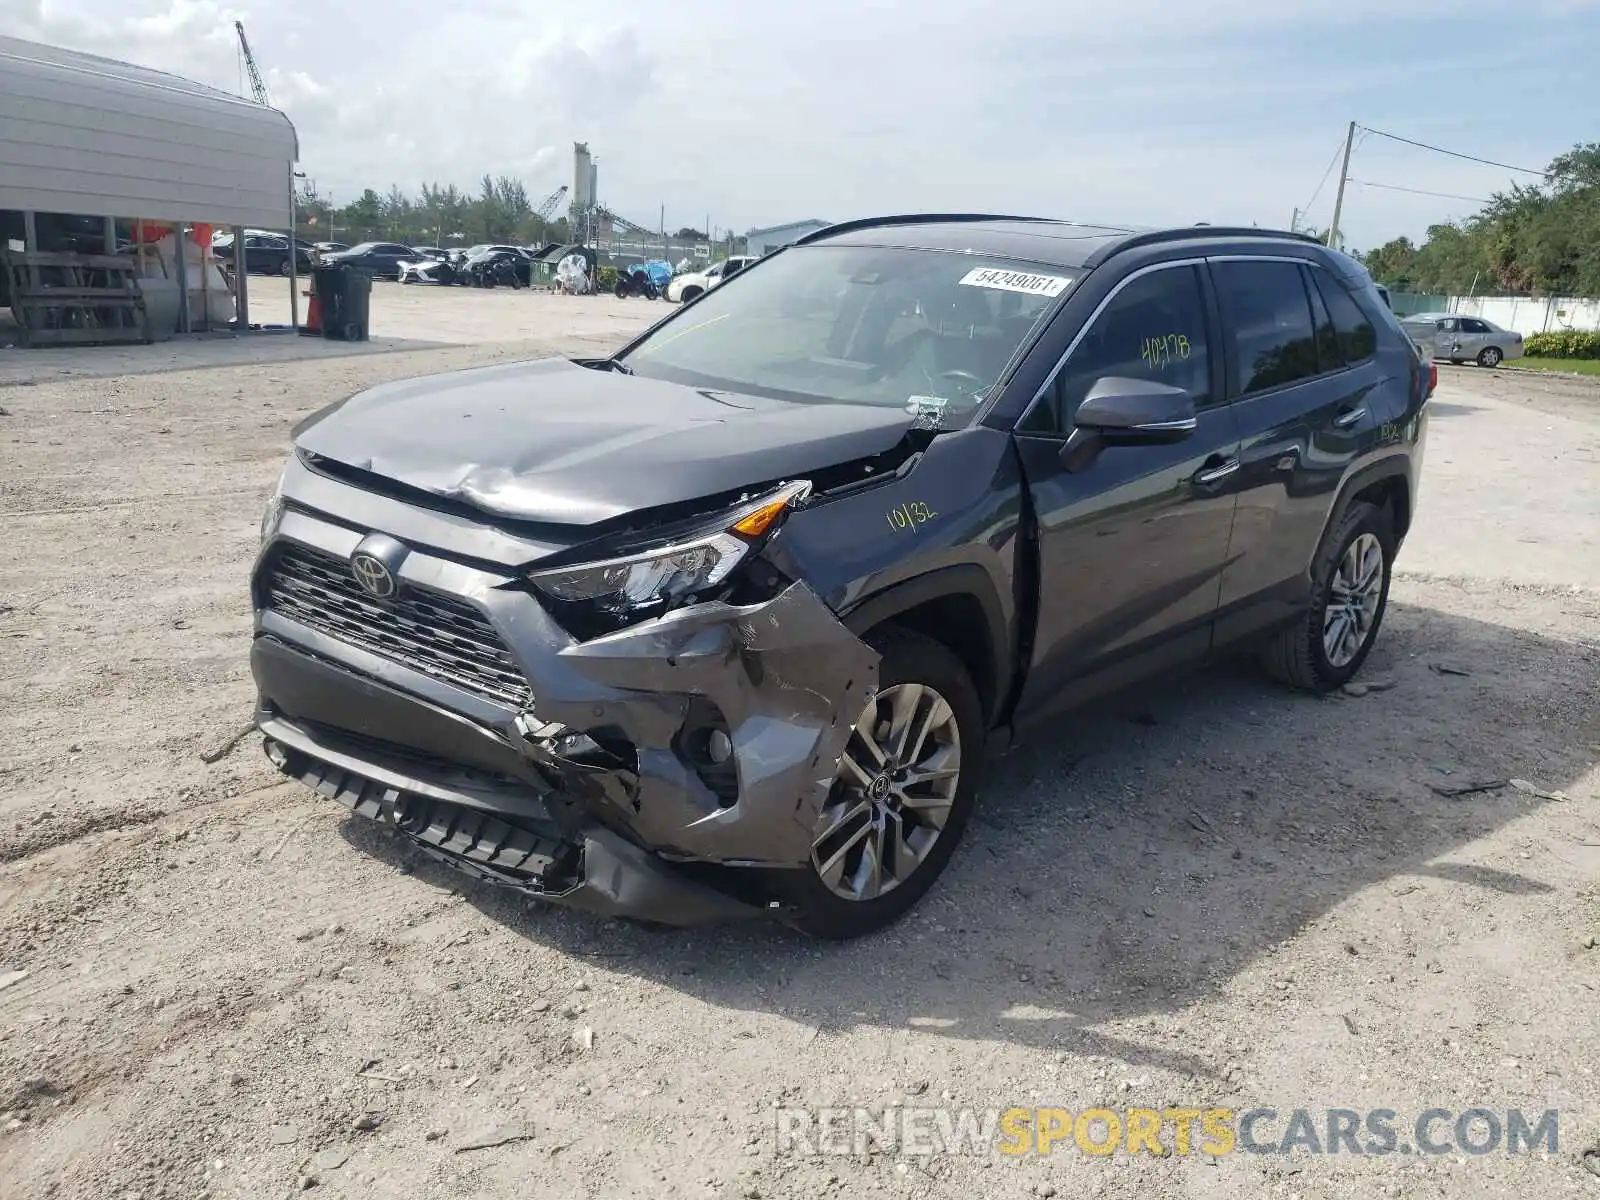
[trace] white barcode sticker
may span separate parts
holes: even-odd
[[[1057,296],[1073,282],[1071,277],[1035,274],[995,268],[974,268],[958,281],[961,285],[1002,290],[1049,297]]]

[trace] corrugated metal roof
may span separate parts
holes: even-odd
[[[831,223],[814,218],[788,222],[783,224],[767,227],[754,228],[747,231],[746,237],[758,237],[768,234],[780,232],[796,228],[822,228],[827,226]]]
[[[294,127],[281,112],[182,78],[130,64],[12,38],[0,37],[0,209],[286,228],[289,222],[291,174],[299,152]]]

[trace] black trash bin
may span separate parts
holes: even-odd
[[[323,337],[331,339],[353,341],[368,341],[371,278],[366,272],[344,265],[319,265],[315,271],[315,291],[321,305],[320,319]]]

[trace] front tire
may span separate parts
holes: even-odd
[[[1362,502],[1353,503],[1327,539],[1314,564],[1311,601],[1303,617],[1277,634],[1264,648],[1263,663],[1270,677],[1299,690],[1321,693],[1337,689],[1354,678],[1374,644],[1386,610],[1395,546],[1394,532],[1387,510]]]
[[[900,918],[925,894],[947,865],[973,810],[983,758],[985,723],[978,694],[961,660],[946,646],[926,636],[890,627],[869,638],[881,655],[878,689],[854,725],[837,777],[816,826],[811,864],[778,875],[779,901],[789,923],[810,935],[842,941],[876,932]]]
[[[681,296],[681,303],[688,303],[692,301],[702,294],[703,289],[692,287],[684,290]]]
[[[1504,357],[1503,353],[1498,347],[1488,346],[1477,357],[1478,366],[1486,368],[1494,368],[1498,366]]]

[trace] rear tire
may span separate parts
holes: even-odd
[[[1388,511],[1365,502],[1354,502],[1328,536],[1313,565],[1311,602],[1300,620],[1280,631],[1263,648],[1262,663],[1269,676],[1297,690],[1319,693],[1333,691],[1351,680],[1361,667],[1376,640],[1386,610],[1395,548],[1394,534]],[[1376,583],[1367,589],[1349,587],[1351,559],[1358,560],[1354,579],[1359,586],[1365,569],[1361,564],[1375,552],[1378,556]]]
[[[1502,352],[1498,347],[1488,346],[1477,357],[1478,366],[1486,368],[1494,368],[1498,366],[1504,357]]]
[[[930,730],[925,738],[912,738],[931,750],[918,759],[921,774],[949,772],[949,742],[931,749],[938,739],[932,727],[939,721],[945,738],[954,742],[957,777],[941,822],[904,878],[867,898],[848,898],[824,881],[823,870],[815,861],[802,868],[774,873],[774,886],[788,922],[805,933],[828,940],[845,940],[873,933],[896,921],[918,902],[946,867],[970,817],[978,787],[984,750],[985,722],[978,694],[961,660],[948,647],[926,636],[888,626],[867,638],[881,652],[878,691],[857,723],[858,730],[869,716],[880,716],[879,703],[892,707],[895,695],[921,697],[908,720],[912,727]],[[890,816],[893,826],[907,831],[905,847],[933,826],[923,821],[924,812],[939,820],[938,810],[921,791],[924,786],[936,792],[939,785],[911,780],[899,785],[907,792],[916,787],[921,806],[901,806],[892,798],[886,801],[900,816]],[[843,789],[851,771],[844,767],[830,797],[854,805]],[[859,742],[854,733],[845,753],[849,755]],[[831,854],[836,843],[830,842],[818,853]],[[898,852],[889,859],[878,855],[881,864],[899,860]],[[935,702],[942,700],[947,709],[948,721]],[[881,774],[886,780],[893,772],[893,762]]]

